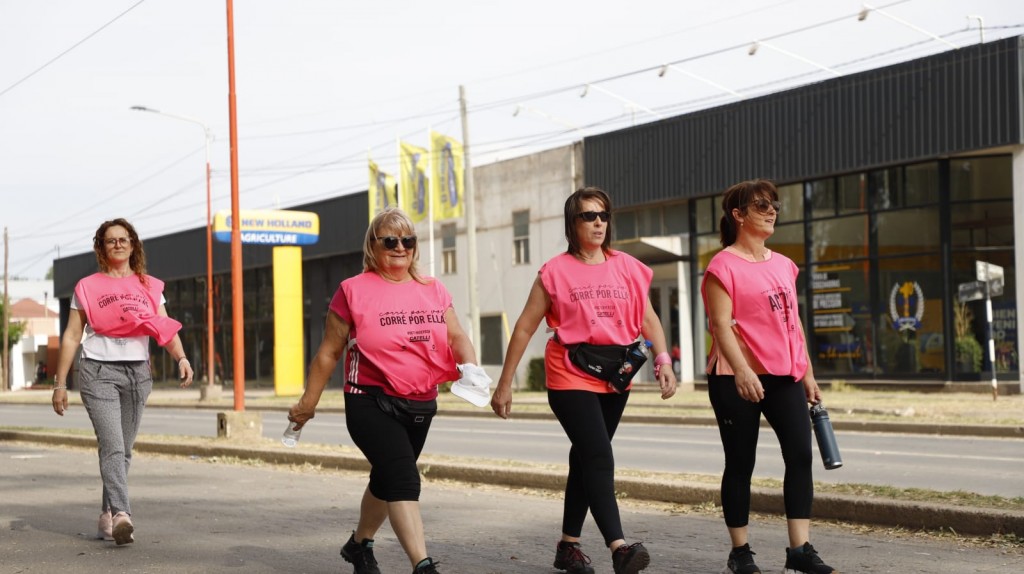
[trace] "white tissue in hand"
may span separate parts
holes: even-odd
[[[451,385],[451,392],[455,395],[469,402],[478,407],[484,407],[490,402],[490,387],[492,380],[486,373],[483,368],[471,363],[462,364],[462,377]]]

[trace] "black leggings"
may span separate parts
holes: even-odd
[[[792,378],[769,375],[758,375],[764,388],[764,399],[757,404],[739,397],[734,376],[720,375],[709,375],[708,392],[716,416],[725,455],[725,465],[721,486],[721,496],[725,522],[729,528],[745,527],[749,520],[751,477],[754,469],[761,413],[772,427],[779,441],[785,465],[784,485],[783,489],[786,517],[792,519],[810,519],[813,496],[811,429],[806,398],[803,385]]]
[[[425,443],[430,425],[429,421],[421,425],[405,425],[381,410],[374,395],[359,394],[344,392],[346,424],[351,437],[371,465],[369,489],[374,497],[389,502],[419,500],[421,484],[420,477],[416,463]]]
[[[615,494],[614,479],[614,459],[611,441],[623,413],[629,393],[596,393],[585,391],[560,391],[548,389],[548,399],[550,407],[566,433],[572,445],[569,454],[569,471],[566,484],[563,514],[562,533],[572,537],[580,537],[588,508],[607,544],[624,538]]]

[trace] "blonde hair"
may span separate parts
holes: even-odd
[[[373,247],[376,239],[382,236],[382,230],[386,229],[391,230],[402,236],[416,236],[415,227],[410,217],[399,208],[390,207],[375,216],[369,225],[365,236],[363,250],[363,272],[369,271],[380,274],[380,265]],[[419,243],[412,250],[412,262],[409,269],[409,273],[414,280],[422,284],[429,283],[419,273],[418,269],[419,253]]]

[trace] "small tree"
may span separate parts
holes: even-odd
[[[7,363],[0,365],[0,389],[5,390],[10,388],[8,384],[9,377],[8,373],[10,352],[21,337],[26,326],[21,322],[9,321],[7,327],[8,340],[7,348],[2,356],[8,358]],[[3,299],[4,298],[0,297],[0,322],[6,314],[4,310]]]
[[[974,336],[972,327],[974,315],[966,303],[956,302],[954,306],[954,320],[956,367],[959,372],[974,373],[981,372],[984,352],[981,345]]]

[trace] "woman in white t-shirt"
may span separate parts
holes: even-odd
[[[152,389],[149,342],[151,336],[175,358],[182,387],[192,384],[193,372],[177,334],[182,325],[167,316],[163,294],[163,282],[146,274],[146,261],[142,243],[132,225],[122,218],[102,223],[94,236],[93,245],[100,271],[79,281],[72,299],[70,315],[62,339],[52,398],[54,411],[61,417],[68,408],[67,377],[80,345],[82,349],[78,370],[79,392],[94,428],[99,448],[100,470],[103,487],[97,537],[123,545],[135,540],[126,480],[145,402]]]

